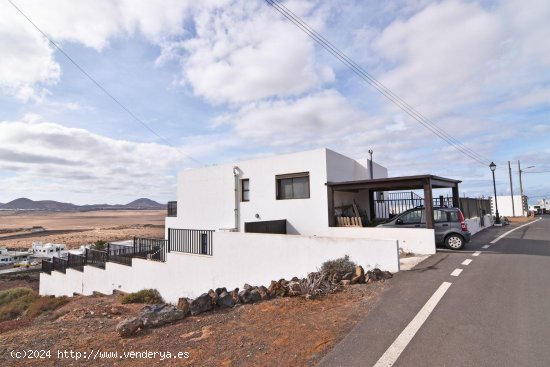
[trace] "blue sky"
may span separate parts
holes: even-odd
[[[143,196],[160,201],[175,200],[176,174],[180,170],[258,156],[325,147],[353,157],[366,157],[368,149],[374,149],[374,159],[388,168],[391,176],[430,173],[464,180],[460,191],[469,196],[492,195],[492,182],[488,164],[495,160],[498,194],[509,194],[507,160],[513,161],[514,191],[518,192],[517,159],[533,173],[523,175],[524,192],[533,199],[550,196],[550,173],[534,173],[550,171],[550,48],[550,3],[539,1],[419,1],[287,1],[283,3],[421,113],[482,157],[483,165],[462,155],[394,106],[263,1],[120,1],[13,0],[37,25],[113,95],[164,139],[157,137],[133,119],[103,93],[23,19],[6,0],[0,1],[0,40],[5,48],[0,63],[0,202],[24,197],[86,203],[124,203]]]

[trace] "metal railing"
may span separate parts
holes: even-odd
[[[105,269],[105,262],[106,264],[108,258],[108,254],[107,251],[98,250],[90,249],[86,249],[86,264],[100,268]]]
[[[134,256],[134,250],[133,246],[115,245],[109,243],[107,247],[107,261],[113,262],[124,265],[131,266],[132,264],[132,259]]]
[[[68,261],[68,268],[74,269],[82,272],[84,267],[86,264],[86,257],[81,255],[73,254],[69,253],[67,261]]]
[[[166,254],[168,245],[168,241],[163,239],[156,239],[142,238],[134,237],[133,241],[134,257],[157,261],[166,262]]]
[[[47,259],[43,259],[41,263],[42,272],[44,272],[48,274],[51,274],[51,271],[53,271],[53,264],[51,260]]]
[[[212,256],[213,252],[213,236],[214,230],[202,230],[180,229],[168,228],[168,252],[181,252],[186,253],[208,255]]]
[[[169,201],[167,205],[167,216],[170,217],[177,217],[177,201]]]
[[[52,258],[53,269],[54,271],[58,271],[64,273],[66,273],[66,271],[68,264],[68,260],[63,258],[55,257]]]

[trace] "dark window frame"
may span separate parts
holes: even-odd
[[[298,173],[286,174],[276,175],[275,178],[276,200],[290,200],[307,199],[311,198],[310,185],[310,176],[309,172],[300,172]],[[294,183],[292,183],[292,188],[293,192],[292,197],[283,197],[280,191],[281,181],[285,180],[289,180],[300,179],[307,178],[307,196],[301,197],[294,197]]]
[[[241,179],[241,183],[240,181],[241,187],[241,202],[249,202],[250,200],[250,181],[247,177],[246,179]],[[247,187],[249,188],[245,189],[244,182],[246,182],[248,183]],[[246,200],[245,197],[245,192],[248,193],[248,197]]]

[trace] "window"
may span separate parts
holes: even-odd
[[[282,175],[276,175],[276,200],[295,199],[304,199],[310,197],[309,172],[301,173]]]
[[[458,212],[454,211],[453,211],[448,214],[450,214],[451,222],[459,222],[459,217]]]
[[[439,222],[446,222],[448,221],[446,212],[442,210],[436,210],[438,209],[434,210],[434,222],[438,223]]]
[[[422,212],[424,212],[420,209],[418,209],[405,214],[400,218],[402,220],[403,224],[420,224],[421,222],[422,216]]]
[[[249,183],[249,179],[242,179],[241,182],[241,200],[242,202],[246,202],[250,200],[250,194]]]

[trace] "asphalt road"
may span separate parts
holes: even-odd
[[[389,289],[383,293],[377,305],[321,362],[318,366],[375,366],[414,366],[550,366],[550,216],[546,215],[540,220],[518,229],[492,244],[490,242],[504,233],[519,226],[511,226],[488,229],[476,235],[464,251],[457,252],[442,250],[420,264],[413,270],[396,274]],[[435,305],[431,313],[426,314],[424,308],[432,302],[431,298],[445,281],[448,288]],[[427,315],[425,322],[418,324],[417,319]],[[456,269],[463,269],[458,276],[451,275]],[[472,261],[467,265],[462,264],[467,259]]]

